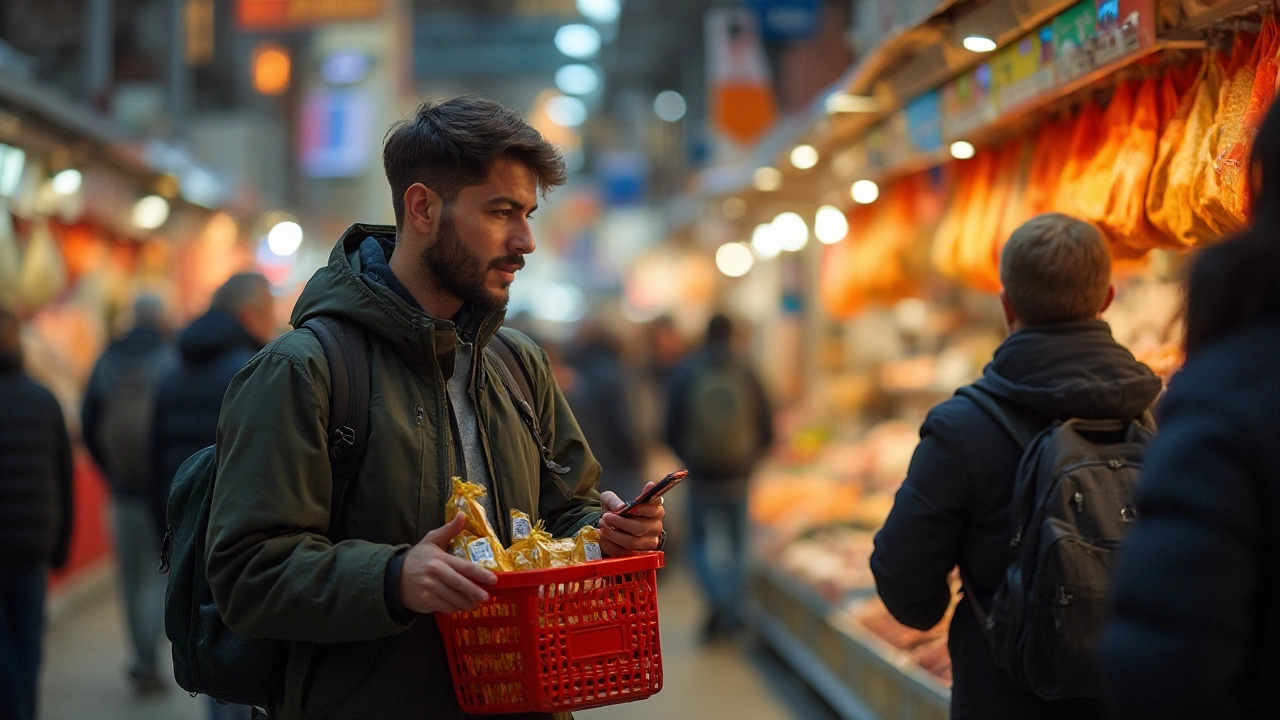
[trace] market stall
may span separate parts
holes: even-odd
[[[876,597],[867,561],[918,439],[916,432],[928,409],[976,378],[1004,336],[997,260],[1011,230],[1045,211],[1084,217],[1102,230],[1112,249],[1118,295],[1106,318],[1118,339],[1166,380],[1181,365],[1180,284],[1191,252],[1245,227],[1249,213],[1248,149],[1276,90],[1280,32],[1270,3],[1085,0],[1071,3],[950,3],[914,14],[908,26],[887,35],[849,74],[835,97],[862,98],[870,110],[819,117],[793,139],[822,156],[817,169],[790,169],[769,190],[743,188],[729,196],[745,199],[757,242],[745,243],[763,263],[778,252],[761,252],[759,239],[783,232],[781,211],[813,214],[819,205],[834,206],[844,217],[830,220],[831,206],[817,211],[820,252],[811,251],[814,291],[805,400],[782,419],[786,441],[754,486],[750,504],[757,562],[748,603],[753,627],[846,717],[946,717],[951,673],[946,649],[947,620],[922,633],[895,623]],[[922,83],[905,69],[944,56],[947,73]]]

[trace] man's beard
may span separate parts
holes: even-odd
[[[456,232],[451,212],[446,211],[442,217],[436,241],[422,252],[422,261],[425,271],[434,281],[436,285],[463,302],[483,312],[494,312],[505,311],[509,300],[509,285],[498,291],[491,291],[487,285],[487,273],[492,268],[500,266],[524,266],[523,257],[514,254],[506,255],[486,263],[469,248]]]

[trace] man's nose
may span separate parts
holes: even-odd
[[[533,234],[532,229],[526,220],[514,231],[508,241],[508,250],[513,253],[522,255],[534,252],[536,248],[536,243]]]

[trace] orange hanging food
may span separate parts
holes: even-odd
[[[959,243],[962,223],[969,205],[974,187],[974,179],[981,168],[987,154],[987,150],[981,150],[975,158],[971,160],[957,162],[954,166],[953,189],[951,200],[935,232],[930,254],[930,264],[939,275],[950,280],[958,280],[959,272],[956,263],[956,249]]]
[[[819,274],[819,298],[826,310],[835,318],[846,319],[856,314],[866,303],[857,297],[854,281],[853,235],[865,224],[866,217],[871,211],[865,207],[861,207],[848,214],[850,230],[847,237],[838,243],[825,247]]]
[[[1241,196],[1244,173],[1224,174],[1220,160],[1235,144],[1245,142],[1245,117],[1253,92],[1256,65],[1255,44],[1256,37],[1246,33],[1238,33],[1234,44],[1232,56],[1225,80],[1220,90],[1219,101],[1213,124],[1205,136],[1198,155],[1193,184],[1196,214],[1215,234],[1215,239],[1244,228],[1247,220],[1242,214],[1236,215],[1232,208],[1243,208]]]
[[[988,169],[976,179],[977,183],[970,207],[963,224],[957,251],[957,264],[962,282],[980,291],[999,292],[998,254],[1001,243],[998,234],[1005,204],[1008,200],[1026,146],[1024,140],[1009,141],[997,151],[989,154]]]
[[[1016,142],[1016,155],[1007,159],[1011,164],[1010,173],[1001,180],[1008,183],[1004,186],[1005,198],[994,237],[992,270],[998,290],[999,283],[998,274],[999,254],[1008,238],[1014,230],[1033,216],[1028,207],[1027,200],[1032,154],[1033,142],[1022,140]]]
[[[1278,74],[1277,55],[1280,51],[1280,28],[1274,15],[1268,15],[1264,20],[1255,55],[1256,62],[1253,87],[1243,122],[1244,126],[1241,135],[1228,145],[1224,145],[1218,157],[1216,166],[1220,173],[1223,187],[1233,190],[1224,197],[1227,212],[1243,227],[1248,221],[1251,192],[1249,164],[1251,147],[1263,120],[1274,99]]]
[[[1156,78],[1152,77],[1141,82],[1133,99],[1133,110],[1128,131],[1122,138],[1122,144],[1113,162],[1105,213],[1097,222],[1112,241],[1113,256],[1121,257],[1141,257],[1157,245],[1156,232],[1147,219],[1145,209],[1145,196],[1155,158],[1158,141],[1159,107]]]
[[[1074,205],[1074,197],[1078,190],[1078,183],[1092,160],[1103,138],[1102,125],[1102,109],[1096,101],[1090,101],[1085,106],[1075,122],[1068,145],[1066,158],[1055,193],[1052,207],[1054,211],[1070,213]]]
[[[1067,149],[1070,139],[1072,126],[1069,120],[1062,119],[1052,121],[1042,126],[1035,140],[1023,201],[1028,216],[1033,217],[1053,210],[1053,200],[1062,172],[1067,160]]]
[[[1101,133],[1103,138],[1077,181],[1069,203],[1065,209],[1066,213],[1099,225],[1107,217],[1107,206],[1110,198],[1113,169],[1128,135],[1134,111],[1134,83],[1126,81],[1117,87],[1102,117]]]
[[[1184,243],[1176,238],[1170,229],[1172,209],[1166,208],[1165,203],[1170,196],[1168,186],[1175,156],[1182,148],[1188,121],[1201,84],[1207,71],[1207,65],[1200,65],[1185,90],[1179,93],[1183,71],[1192,68],[1176,69],[1166,75],[1161,88],[1161,129],[1153,165],[1148,182],[1145,203],[1147,218],[1158,234],[1152,239],[1167,247],[1184,248]]]
[[[1201,147],[1214,120],[1224,71],[1221,57],[1216,53],[1210,53],[1201,69],[1200,76],[1186,108],[1186,119],[1179,138],[1173,137],[1183,110],[1171,123],[1158,148],[1157,164],[1148,188],[1148,217],[1156,227],[1184,247],[1191,247],[1215,238],[1217,233],[1201,220],[1193,210],[1195,196],[1194,179]]]

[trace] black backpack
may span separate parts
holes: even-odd
[[[1137,516],[1135,497],[1145,452],[1154,435],[1150,418],[1114,420],[1070,420],[1055,423],[1037,434],[1028,429],[1028,420],[1016,416],[981,388],[971,386],[957,391],[987,412],[1024,450],[1016,477],[1010,523],[1009,566],[986,612],[972,593],[965,592],[981,624],[997,664],[1017,682],[1044,700],[1099,697],[1101,693],[1097,645],[1108,616],[1113,577],[1122,543]]]
[[[681,439],[679,451],[682,459],[697,472],[719,475],[746,474],[761,453],[760,417],[761,407],[753,381],[747,370],[733,360],[710,363],[696,372],[684,401],[686,437]]]
[[[167,522],[160,571],[169,573],[165,601],[165,629],[172,646],[175,681],[191,694],[205,694],[222,702],[253,706],[266,711],[281,684],[289,644],[283,640],[244,637],[226,627],[208,585],[205,566],[206,538],[216,472],[216,446],[209,446],[191,455],[178,470],[172,482],[167,509]],[[333,495],[327,537],[339,537],[343,503],[358,474],[367,443],[370,382],[369,346],[363,328],[346,318],[320,315],[303,324],[320,340],[331,372],[331,390],[329,423]],[[552,461],[542,445],[537,417],[526,399],[532,396],[527,369],[506,337],[485,347],[491,358],[497,358],[500,376],[542,449],[544,466],[554,474],[568,471]]]

